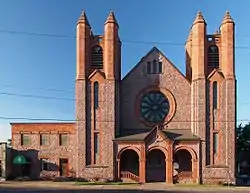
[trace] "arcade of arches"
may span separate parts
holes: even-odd
[[[116,159],[117,163],[117,178],[129,178],[142,183],[151,182],[183,183],[181,182],[199,183],[199,166],[198,157],[199,141],[172,141],[167,138],[158,139],[162,137],[158,134],[153,137],[151,135],[151,141],[149,138],[142,141],[135,141],[123,140],[117,142],[118,146],[118,151]]]

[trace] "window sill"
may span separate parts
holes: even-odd
[[[210,165],[206,166],[206,168],[228,168],[228,166],[222,165]]]
[[[87,165],[86,168],[108,168],[110,166],[97,165]]]

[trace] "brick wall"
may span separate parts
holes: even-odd
[[[168,129],[190,129],[190,122],[191,116],[190,112],[191,104],[191,90],[190,84],[187,80],[173,64],[160,53],[158,49],[154,48],[142,59],[122,81],[121,92],[121,126],[123,130],[127,130],[146,129],[144,128],[152,129],[152,127],[148,127],[143,124],[140,120],[140,113],[136,110],[136,106],[139,104],[138,93],[151,86],[154,87],[160,87],[169,91],[173,97],[176,105],[174,115],[172,119],[168,124]],[[146,70],[148,61],[153,61],[153,58],[157,60],[162,61],[163,70],[163,74],[147,74]]]
[[[74,153],[76,148],[75,135],[76,128],[74,123],[40,123],[34,124],[30,123],[26,124],[12,124],[12,141],[13,155],[12,159],[17,155],[21,153],[26,156],[31,160],[31,164],[30,177],[33,178],[37,178],[45,176],[50,177],[59,176],[59,159],[64,158],[68,159],[69,169],[73,169],[74,171],[78,168],[76,167],[77,159]],[[65,146],[59,146],[59,133],[68,133],[68,144]],[[49,171],[45,171],[41,172],[41,158],[47,158],[49,165]],[[21,145],[21,134],[25,134],[30,136],[30,141],[29,145]],[[40,145],[40,134],[45,133],[49,136],[47,145]],[[16,166],[12,166],[15,168]]]

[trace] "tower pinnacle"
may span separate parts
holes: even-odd
[[[89,26],[89,22],[86,15],[85,11],[84,10],[81,14],[81,15],[78,20],[78,23],[84,23]]]
[[[113,11],[111,11],[108,16],[106,21],[105,24],[110,23],[115,23],[118,27],[118,23],[116,19],[115,15]]]
[[[201,11],[198,11],[195,19],[193,23],[193,25],[197,23],[206,23],[202,14]]]
[[[223,19],[222,24],[225,23],[234,23],[234,22],[229,12],[230,11],[227,11]]]

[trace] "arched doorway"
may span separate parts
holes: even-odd
[[[149,182],[165,182],[166,180],[166,161],[165,163],[166,158],[165,154],[162,150],[158,149],[152,149],[147,153],[146,172],[146,181]]]
[[[120,160],[120,170],[121,174],[124,173],[128,172],[133,174],[137,176],[139,176],[139,156],[137,152],[135,150],[131,149],[126,149],[121,153]]]
[[[173,163],[174,169],[174,182],[177,183],[184,181],[186,182],[192,180],[192,174],[193,170],[192,165],[192,156],[190,152],[188,150],[184,149],[179,149],[181,150],[177,150],[174,154],[173,160],[174,164]]]

